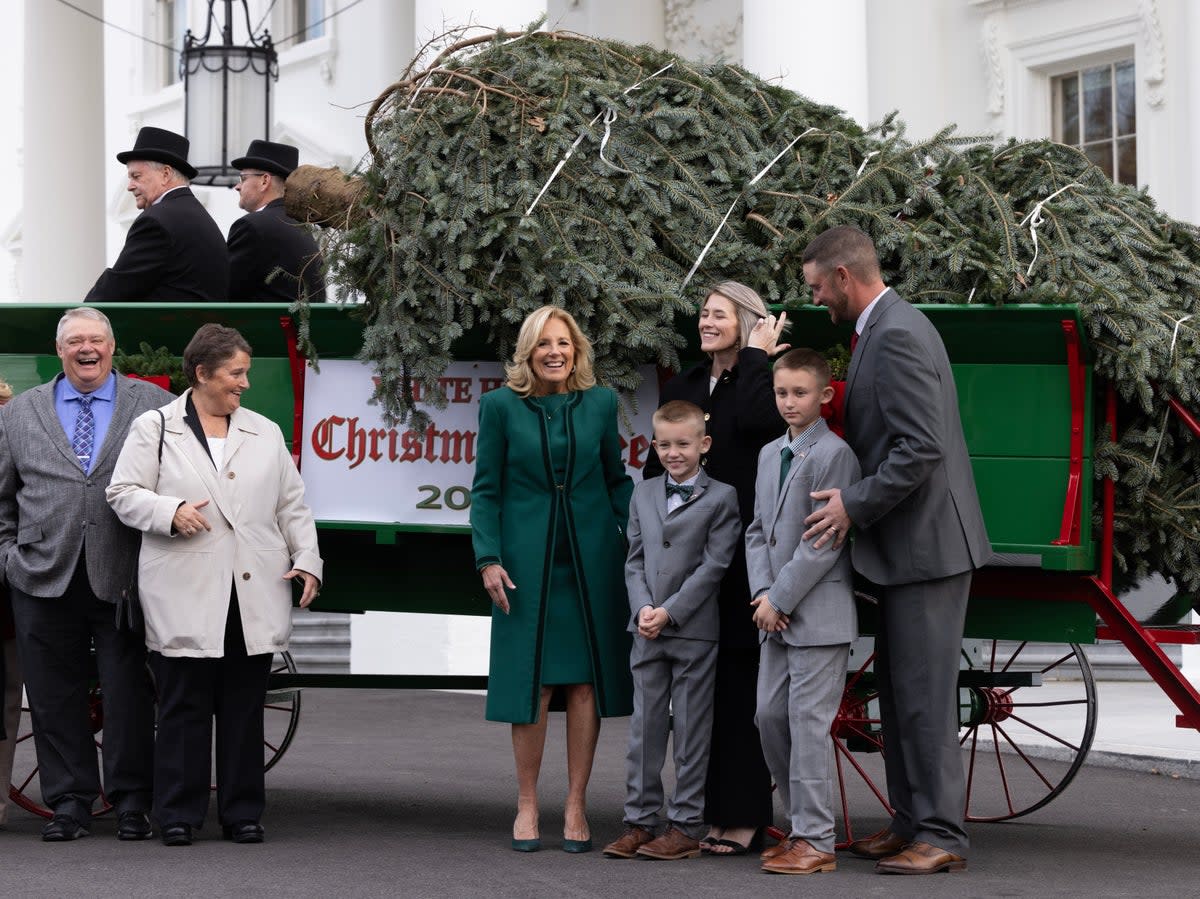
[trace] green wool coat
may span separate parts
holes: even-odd
[[[632,683],[629,668],[630,636],[626,630],[629,611],[623,573],[627,545],[625,535],[632,484],[623,466],[617,420],[618,396],[608,388],[596,387],[572,393],[564,408],[569,436],[568,466],[563,484],[556,483],[545,416],[535,403],[504,387],[482,395],[479,407],[479,435],[470,516],[477,569],[498,561],[517,587],[507,591],[511,609],[508,615],[493,607],[486,718],[497,721],[530,724],[538,720],[547,584],[557,537],[558,504],[562,502],[590,646],[597,710],[602,717],[630,715],[632,711]]]

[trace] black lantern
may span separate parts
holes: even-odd
[[[185,97],[185,135],[190,141],[189,161],[199,171],[193,183],[208,185],[232,185],[238,181],[239,173],[228,165],[230,158],[239,156],[253,139],[269,140],[273,97],[271,82],[278,79],[278,58],[267,30],[257,37],[253,34],[246,0],[241,0],[248,43],[240,46],[233,43],[233,0],[223,0],[224,22],[220,42],[211,42],[215,0],[209,0],[206,32],[198,41],[189,29],[185,35],[180,67]]]

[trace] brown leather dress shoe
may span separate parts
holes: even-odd
[[[792,844],[791,838],[784,838],[775,845],[767,848],[760,853],[760,860],[765,861],[775,858],[785,853],[791,848]]]
[[[875,867],[876,873],[917,875],[943,872],[961,872],[966,870],[966,859],[925,842],[917,841],[908,844],[903,850],[896,854],[878,861]]]
[[[621,836],[603,848],[602,853],[605,857],[630,859],[635,857],[639,848],[652,841],[654,837],[651,831],[638,825],[629,825]]]
[[[790,846],[786,851],[763,863],[762,870],[770,873],[802,875],[835,871],[837,866],[834,854],[818,851],[805,840],[797,838],[790,841]]]
[[[899,852],[907,845],[908,841],[885,829],[865,838],[853,841],[848,846],[849,851],[859,857],[876,860],[892,856]]]
[[[638,848],[636,853],[640,857],[661,860],[677,860],[698,857],[700,853],[700,845],[698,840],[691,837],[671,825],[665,833]]]

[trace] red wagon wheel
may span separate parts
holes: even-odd
[[[279,760],[290,746],[298,727],[301,704],[301,694],[299,689],[269,690],[264,706],[264,770],[270,770]],[[51,812],[33,797],[41,795],[37,780],[38,769],[28,707],[23,708],[17,735],[12,782],[9,789],[9,795],[14,804],[36,815],[47,818],[51,817]],[[103,703],[100,687],[94,686],[89,693],[89,716],[98,754],[102,751]],[[289,652],[278,654],[272,666],[272,673],[296,673],[296,666]],[[107,813],[112,807],[102,795],[93,812],[93,816]]]
[[[9,788],[9,797],[14,804],[33,814],[49,819],[53,814],[33,797],[41,792],[36,789],[38,766],[34,744],[29,708],[23,705],[15,740],[13,778]],[[103,702],[100,687],[94,684],[88,691],[89,724],[98,753],[101,746],[100,734],[103,728]],[[93,810],[93,816],[105,814],[113,808],[102,793]]]
[[[971,685],[959,691],[966,703],[960,708],[960,742],[967,754],[967,821],[983,822],[1010,820],[1040,809],[1062,793],[1081,769],[1095,736],[1097,704],[1094,674],[1082,647],[1076,644],[1055,647],[1024,642],[1007,644],[994,640],[984,643],[980,658],[960,675],[960,680],[975,678]]]

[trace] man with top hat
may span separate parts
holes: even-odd
[[[285,179],[298,165],[298,150],[295,146],[254,139],[243,157],[232,160],[231,165],[242,172],[237,186],[239,206],[248,213],[231,226],[228,241],[230,264],[230,299],[237,300],[292,302],[306,296],[309,302],[322,302],[326,299],[323,263],[317,244],[304,225],[286,214],[284,201]]]
[[[131,226],[124,246],[114,265],[104,271],[84,299],[88,301],[216,301],[228,299],[229,263],[221,230],[189,188],[190,179],[198,173],[187,161],[189,141],[177,133],[154,127],[142,127],[132,149],[117,154],[117,160],[127,166],[128,188],[142,212]]]

